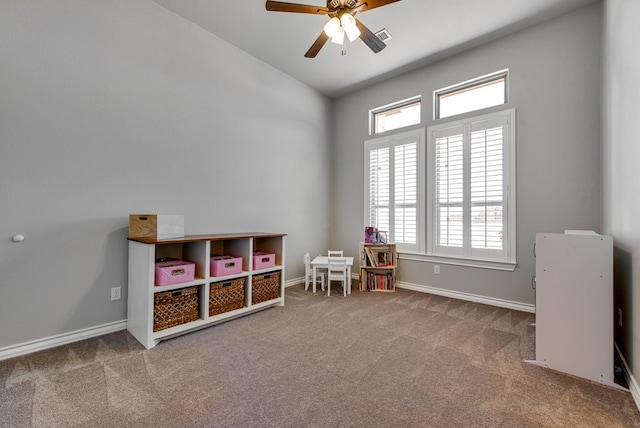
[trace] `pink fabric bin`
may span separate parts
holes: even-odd
[[[242,257],[222,256],[212,256],[210,262],[211,272],[211,276],[217,277],[241,273],[242,271]]]
[[[155,267],[155,285],[160,286],[169,285],[193,281],[195,276],[195,264],[190,262],[179,260],[173,260],[175,261],[156,262]]]
[[[254,252],[253,257],[253,270],[257,270],[269,268],[275,266],[275,254],[268,253],[262,252]]]

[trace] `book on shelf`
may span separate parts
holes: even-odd
[[[370,247],[365,247],[365,251],[367,256],[368,262],[367,264],[368,266],[377,267],[377,263],[376,256]]]
[[[393,258],[393,254],[392,253],[387,251],[388,252],[378,252],[377,255],[377,266],[380,267],[385,267],[392,266],[394,263]]]
[[[370,272],[366,272],[364,276],[364,281],[361,285],[361,290],[372,291],[395,291],[395,282],[392,273],[383,273],[385,274]]]
[[[393,252],[389,251],[388,247],[384,249],[365,247],[364,251],[365,250],[367,262],[366,265],[377,268],[387,267],[392,266],[395,264]]]

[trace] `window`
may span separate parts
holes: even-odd
[[[376,134],[408,126],[420,123],[421,115],[421,98],[413,98],[402,101],[370,111],[372,130],[371,134]]]
[[[424,130],[400,133],[390,137],[376,139],[365,142],[365,225],[377,227],[380,231],[386,231],[389,241],[396,243],[398,248],[407,251],[419,251],[423,248],[424,202]]]
[[[499,72],[441,89],[434,92],[434,119],[439,119],[503,104],[507,104],[507,84],[508,70],[504,70]]]
[[[416,97],[370,111],[371,133],[386,133],[365,142],[365,174],[364,224],[386,232],[389,240],[395,242],[402,259],[433,262],[513,271],[516,266],[515,109],[497,111],[496,106],[507,104],[508,69],[433,92],[433,106],[443,117],[466,114],[437,125],[424,129],[392,130],[420,123],[421,98]],[[469,114],[481,108],[486,111]]]
[[[515,264],[515,110],[505,111],[435,126],[428,128],[428,195],[427,202],[430,208],[427,217],[427,251],[429,255]]]

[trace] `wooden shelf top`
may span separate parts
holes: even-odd
[[[182,243],[204,241],[215,241],[239,239],[254,238],[259,238],[282,237],[288,234],[278,233],[252,232],[254,233],[238,233],[216,234],[190,235],[185,235],[184,237],[176,238],[160,239],[160,240],[152,238],[136,238],[128,237],[127,240],[148,244],[159,244]]]

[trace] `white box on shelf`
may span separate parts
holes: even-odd
[[[129,221],[129,238],[137,238],[158,239],[156,240],[175,238],[183,238],[185,229],[184,226],[184,215],[169,215],[147,214],[131,214]]]

